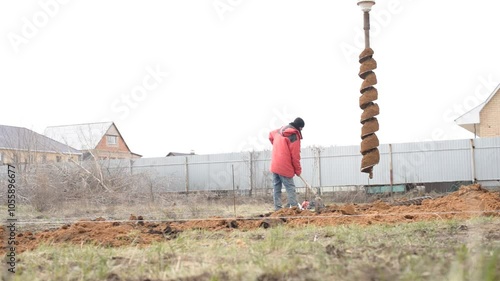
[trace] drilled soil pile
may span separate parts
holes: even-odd
[[[298,208],[284,209],[257,217],[247,218],[240,217],[232,219],[215,217],[210,219],[179,221],[149,222],[140,217],[131,217],[129,221],[119,222],[109,222],[101,218],[93,220],[84,220],[63,226],[57,229],[40,231],[36,233],[28,232],[18,233],[16,239],[18,243],[16,251],[20,252],[33,249],[42,243],[57,244],[61,243],[86,244],[93,244],[114,247],[134,245],[143,246],[153,242],[174,239],[181,231],[193,229],[214,230],[223,230],[230,231],[235,229],[244,230],[255,229],[261,227],[266,228],[281,224],[291,227],[300,227],[306,225],[327,226],[343,224],[356,224],[365,225],[383,223],[405,223],[417,221],[439,219],[467,219],[478,216],[500,216],[500,197],[499,193],[488,191],[477,185],[462,186],[458,191],[439,198],[422,200],[420,205],[393,205],[380,201],[370,204],[328,205],[318,213],[307,210],[299,210]],[[0,231],[2,245],[6,245],[7,233],[4,226]],[[1,253],[5,253],[6,248],[2,248]]]

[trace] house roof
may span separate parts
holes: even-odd
[[[480,122],[480,113],[482,110],[489,102],[500,90],[500,83],[485,101],[464,114],[454,120],[457,124],[471,132],[475,131],[474,125],[479,124]]]
[[[43,135],[35,132],[26,128],[2,125],[0,125],[0,149],[7,149],[25,151],[50,152],[52,153],[75,154],[81,154],[81,152],[74,148]]]
[[[142,158],[142,155],[135,153],[131,152],[131,154],[140,158]]]
[[[45,135],[51,138],[80,150],[88,150],[93,149],[97,146],[99,142],[110,128],[113,124],[113,122],[101,122],[99,123],[92,123],[72,125],[55,126],[51,126],[46,128],[44,134]]]
[[[170,152],[166,155],[166,157],[175,156],[185,156],[194,155],[194,152],[188,153],[171,152]]]

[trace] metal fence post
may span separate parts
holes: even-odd
[[[253,194],[254,183],[253,182],[253,151],[249,151],[249,171],[248,169],[249,177],[249,185],[250,183],[249,195],[252,196]]]
[[[318,187],[320,191],[322,186],[321,173],[321,147],[316,147],[315,150],[315,163],[317,163],[317,173]]]
[[[185,186],[186,194],[190,193],[189,192],[189,177],[188,162],[188,158],[186,155],[185,160]]]
[[[475,160],[475,150],[474,139],[470,139],[471,163],[471,171],[472,183],[476,183],[477,181],[476,177]]]
[[[393,157],[392,148],[392,144],[389,144],[389,162],[390,184],[392,187],[394,179],[393,174]]]
[[[231,164],[231,171],[232,183],[233,199],[233,204],[234,216],[236,219],[236,198],[235,189],[234,172],[234,166],[235,165]]]
[[[391,199],[393,196],[393,165],[392,148],[392,144],[388,144],[389,148],[389,168],[390,178],[391,194],[390,193]]]

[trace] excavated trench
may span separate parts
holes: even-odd
[[[211,231],[242,231],[260,228],[270,228],[280,225],[288,227],[302,227],[307,225],[322,226],[330,226],[350,224],[366,225],[375,224],[388,224],[407,223],[428,220],[458,219],[464,220],[479,216],[500,216],[500,196],[498,192],[491,192],[476,184],[475,185],[463,186],[456,192],[437,198],[424,197],[412,200],[396,202],[392,204],[380,201],[368,204],[327,205],[318,213],[308,210],[299,210],[298,208],[284,209],[254,217],[221,218],[217,217],[197,220],[171,221],[154,222],[140,216],[133,216],[127,221],[107,221],[102,218],[91,220],[83,220],[64,225],[56,229],[48,229],[36,232],[25,231],[16,235],[18,253],[35,249],[40,243],[53,244],[68,243],[79,244],[92,244],[110,247],[131,246],[144,246],[156,242],[175,239],[179,233],[188,230],[199,229]],[[2,245],[7,245],[8,232],[4,226],[0,231]],[[5,254],[7,248],[4,246],[1,254]]]

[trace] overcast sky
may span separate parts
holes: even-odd
[[[48,126],[114,121],[132,151],[147,157],[161,157],[172,151],[204,154],[269,149],[268,132],[301,116],[305,121],[303,146],[359,145],[361,125],[359,119],[362,112],[358,104],[360,85],[358,56],[363,47],[362,13],[354,0],[170,0],[66,0],[0,1],[0,60],[1,124],[25,127],[41,133]],[[391,143],[472,138],[472,134],[455,124],[453,120],[486,99],[500,82],[500,62],[498,36],[500,0],[461,1],[443,0],[379,0],[371,12],[371,45],[375,52],[380,108],[378,137],[381,143]]]

